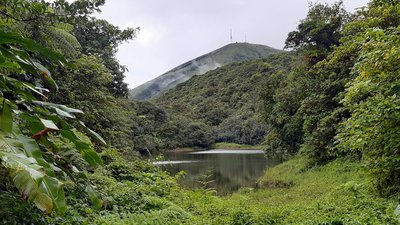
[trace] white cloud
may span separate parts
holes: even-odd
[[[204,54],[229,43],[229,31],[232,27],[234,34],[234,41],[242,42],[246,34],[248,42],[268,45],[277,48],[282,48],[288,32],[295,29],[299,20],[305,17],[308,9],[308,0],[219,0],[205,0],[201,1],[193,0],[154,0],[150,1],[138,0],[108,0],[102,9],[103,13],[97,16],[107,20],[116,25],[123,27],[129,26],[134,27],[140,26],[141,30],[137,39],[121,46],[117,56],[123,65],[127,65],[129,70],[126,80],[132,88],[156,77],[178,65],[198,56]],[[366,4],[369,0],[344,0],[345,6],[351,11]],[[332,3],[336,0],[319,1]]]

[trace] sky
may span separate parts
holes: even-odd
[[[131,89],[158,76],[179,65],[230,43],[230,30],[232,29],[233,42],[245,42],[267,45],[282,50],[288,32],[295,30],[300,20],[306,17],[308,9],[309,0],[106,0],[106,4],[101,8],[102,12],[96,16],[122,28],[131,27],[140,27],[140,32],[135,39],[121,45],[117,54],[118,59],[122,65],[126,65],[129,71],[126,75],[125,81]],[[352,12],[357,8],[364,6],[370,1],[366,0],[343,0],[345,7],[348,11]],[[318,2],[334,3],[336,0],[319,0]]]

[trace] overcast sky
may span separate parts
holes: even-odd
[[[296,28],[299,20],[305,18],[308,8],[308,0],[168,0],[106,0],[106,4],[102,8],[102,13],[97,16],[123,28],[130,27],[140,27],[141,31],[136,39],[120,46],[117,56],[121,63],[127,66],[129,70],[126,74],[125,82],[132,88],[154,78],[187,61],[230,43],[230,29],[233,29],[233,42],[244,42],[247,36],[247,42],[266,45],[276,48],[282,49],[288,33]],[[344,5],[348,11],[352,11],[356,8],[367,5],[368,0],[344,0]],[[320,0],[319,2],[333,3],[335,0]]]

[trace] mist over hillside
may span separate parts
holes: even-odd
[[[247,43],[232,43],[209,53],[194,59],[183,64],[146,83],[135,88],[130,91],[130,97],[137,100],[148,100],[155,97],[179,84],[188,80],[195,75],[202,75],[209,71],[228,64],[236,62],[242,62],[262,58],[274,53],[280,52],[282,51],[267,46]]]
[[[265,133],[268,129],[265,122],[262,118],[263,104],[261,97],[264,89],[269,86],[270,80],[281,79],[289,72],[295,62],[295,54],[291,52],[282,52],[284,53],[274,54],[261,59],[238,63],[233,63],[216,69],[200,76],[194,76],[189,80],[176,86],[176,87],[163,93],[152,102],[159,107],[163,108],[169,116],[172,124],[177,127],[182,127],[167,138],[171,141],[181,135],[181,140],[187,140],[190,135],[182,135],[181,134],[185,127],[195,124],[202,128],[205,133],[194,138],[202,145],[215,142],[227,142],[245,144],[260,144],[263,140]],[[278,85],[267,89],[272,92]],[[170,132],[162,131],[161,136]],[[209,140],[201,137],[210,137]],[[198,141],[203,140],[203,144]]]

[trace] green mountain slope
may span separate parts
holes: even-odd
[[[130,95],[133,99],[142,100],[147,100],[157,96],[161,93],[174,87],[178,84],[188,80],[195,75],[201,75],[211,70],[213,70],[221,66],[236,62],[248,61],[265,57],[273,53],[279,52],[281,51],[267,46],[247,43],[233,43],[216,50],[185,63],[148,82],[131,90]]]
[[[245,144],[259,144],[263,139],[267,128],[261,117],[262,100],[261,95],[268,84],[268,79],[276,77],[285,77],[293,64],[294,58],[292,53],[281,53],[274,54],[262,59],[239,63],[235,63],[224,66],[200,76],[194,76],[189,80],[164,93],[153,101],[158,106],[164,108],[170,116],[175,118],[174,126],[180,125],[182,131],[170,132],[174,134],[169,139],[169,140],[179,137],[179,134],[192,124],[202,124],[203,131],[199,137],[193,137],[193,139],[200,140],[206,136],[212,138],[211,142],[230,142]],[[191,134],[188,134],[181,138],[186,141]],[[169,132],[163,131],[164,134]]]

